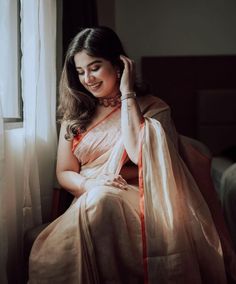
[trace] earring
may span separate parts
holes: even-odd
[[[120,79],[121,75],[120,71],[117,71],[117,78]]]

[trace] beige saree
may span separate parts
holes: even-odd
[[[162,101],[151,98],[140,99],[140,105],[145,117],[140,129],[139,182],[139,187],[130,184],[127,191],[121,190],[108,186],[99,186],[75,199],[70,207],[66,212],[47,227],[39,236],[35,242],[31,252],[29,272],[29,283],[78,283],[83,284],[104,283],[162,283],[226,283],[224,260],[220,240],[215,228],[210,212],[192,176],[180,157],[177,150],[177,137],[168,115],[162,115],[168,108]],[[86,177],[95,178],[100,175],[112,173],[119,173],[127,158],[122,139],[120,127],[120,109],[118,108],[94,127],[75,139],[73,151],[81,164],[81,170],[80,174]],[[162,122],[151,118],[153,115]]]

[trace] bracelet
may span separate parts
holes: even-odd
[[[121,101],[125,100],[129,98],[136,98],[136,93],[134,92],[130,92],[128,93],[127,93],[123,95],[122,94],[120,100],[121,98]]]

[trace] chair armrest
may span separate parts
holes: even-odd
[[[190,145],[200,153],[203,155],[204,155],[209,158],[212,156],[210,151],[208,147],[203,143],[198,140],[182,135],[179,135],[179,141],[181,141],[181,143]]]

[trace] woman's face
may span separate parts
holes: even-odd
[[[89,56],[85,51],[81,51],[74,56],[74,60],[77,72],[78,72],[78,77],[82,85],[91,93],[98,98],[109,96],[108,97],[116,96],[119,91],[119,83],[118,79],[117,74],[118,69],[115,67],[108,61],[102,58]]]

